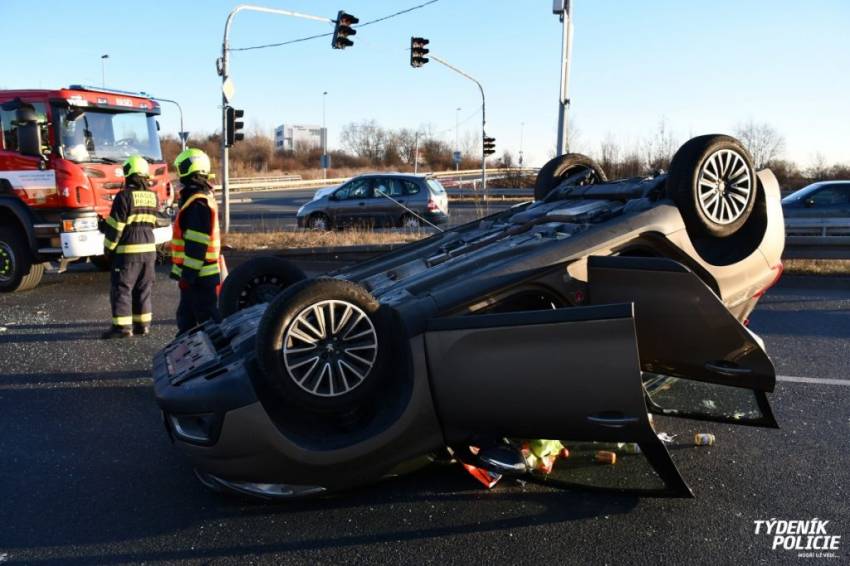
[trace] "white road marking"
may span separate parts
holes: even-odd
[[[850,380],[820,378],[804,377],[793,376],[777,375],[777,381],[801,383],[809,383],[827,385],[850,386]]]

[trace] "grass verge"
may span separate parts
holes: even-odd
[[[369,245],[403,244],[419,240],[432,234],[423,230],[378,232],[367,230],[346,230],[342,231],[291,231],[244,233],[234,232],[223,235],[223,244],[237,250],[278,249],[308,248],[319,247],[339,247]]]
[[[789,275],[806,275],[829,276],[850,276],[850,259],[783,259],[784,270],[784,274]]]

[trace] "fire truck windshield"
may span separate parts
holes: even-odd
[[[110,111],[99,109],[74,110],[60,109],[57,124],[62,153],[66,158],[76,162],[101,162],[114,163],[121,162],[131,155],[138,154],[151,161],[161,161],[162,158],[155,117],[139,111]]]

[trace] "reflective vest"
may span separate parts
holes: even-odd
[[[173,238],[171,242],[172,268],[171,274],[179,279],[182,275],[184,269],[192,269],[198,271],[198,277],[208,277],[220,275],[220,238],[219,225],[217,217],[217,204],[215,199],[211,194],[203,193],[196,193],[187,199],[180,209],[173,225]],[[182,230],[181,218],[185,210],[195,201],[205,198],[211,215],[211,234],[206,234],[192,229]],[[186,252],[186,242],[192,242],[201,246],[191,244],[190,248],[204,251],[195,255]]]

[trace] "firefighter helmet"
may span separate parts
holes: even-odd
[[[210,160],[206,153],[201,150],[193,148],[189,148],[180,153],[175,159],[174,164],[181,179],[195,173],[199,174],[205,177],[209,176],[211,167]]]
[[[146,159],[138,155],[132,155],[123,163],[123,172],[125,177],[129,177],[132,175],[137,175],[141,177],[149,177],[149,165]]]

